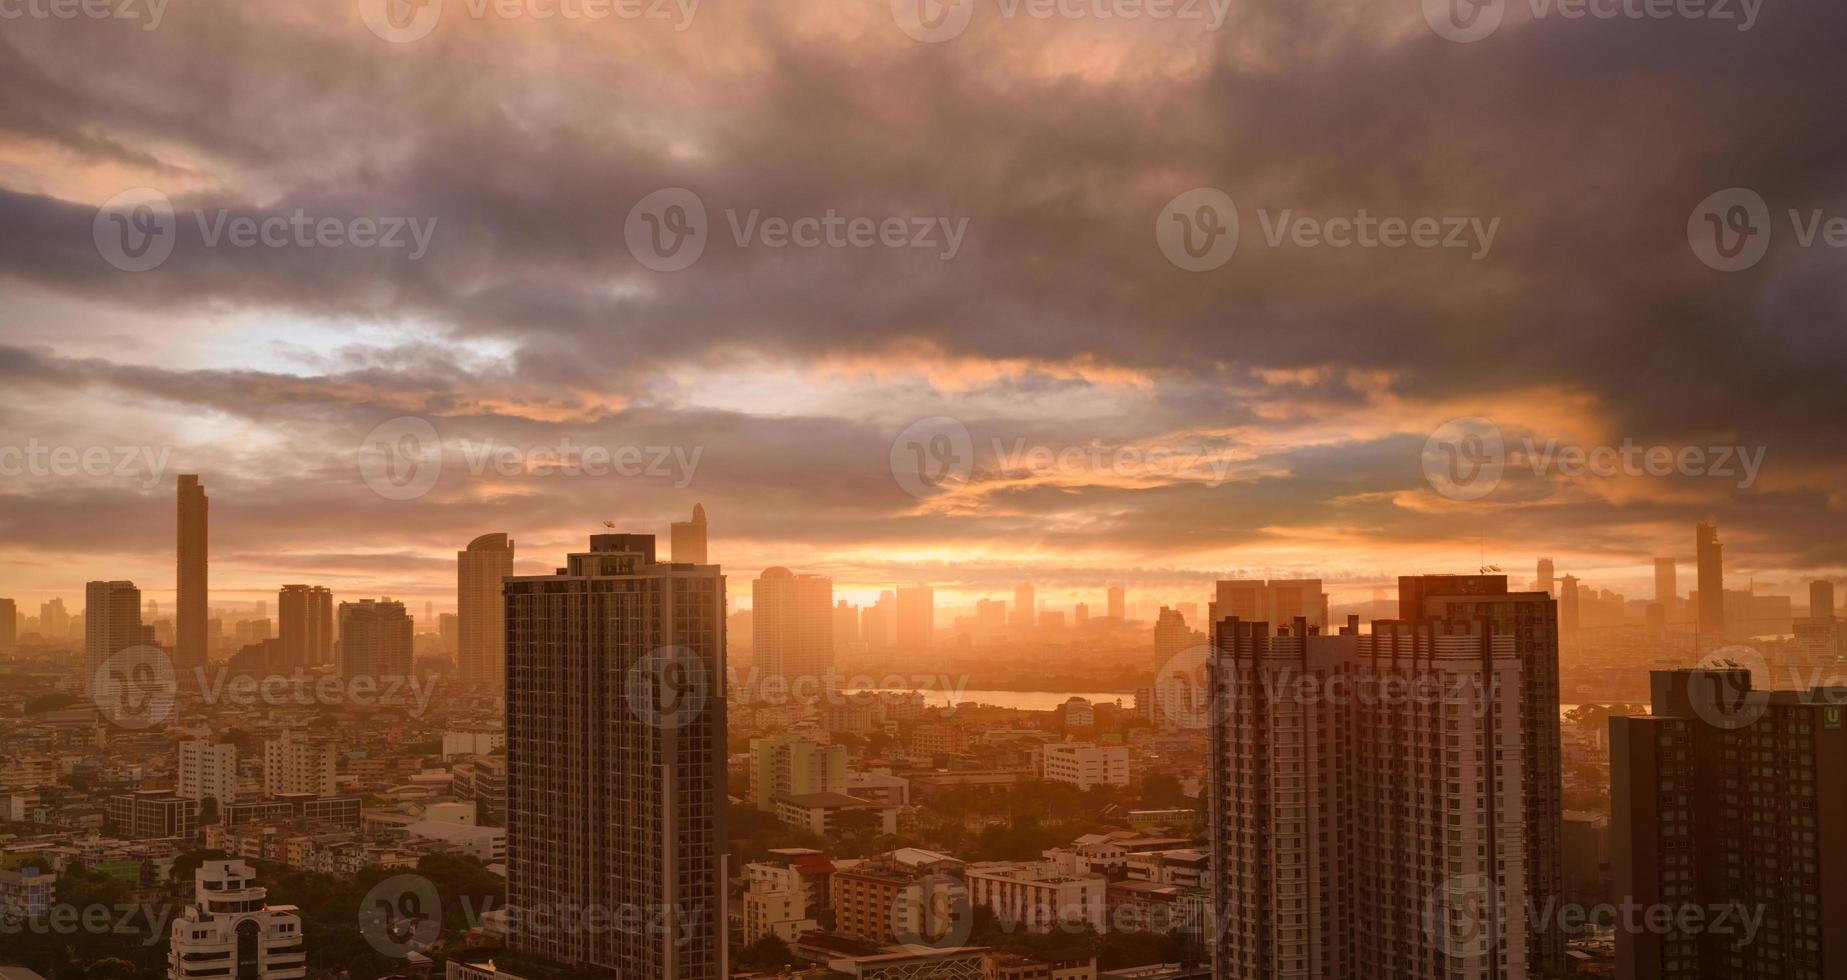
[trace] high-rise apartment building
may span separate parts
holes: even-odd
[[[263,783],[265,796],[272,797],[287,794],[311,794],[322,797],[334,795],[337,770],[337,751],[333,742],[302,736],[293,732],[285,732],[279,736],[265,741]]]
[[[1520,689],[1522,694],[1521,767],[1524,774],[1522,802],[1528,893],[1541,909],[1563,896],[1563,832],[1562,727],[1560,717],[1560,605],[1576,598],[1576,580],[1568,575],[1562,581],[1564,599],[1556,600],[1545,592],[1509,592],[1505,575],[1430,575],[1400,577],[1400,619],[1411,622],[1485,623],[1496,637],[1512,637],[1521,672]],[[1528,938],[1527,961],[1534,968],[1562,972],[1565,968],[1565,938],[1556,917],[1535,924]]]
[[[1120,584],[1107,587],[1107,601],[1108,617],[1119,623],[1126,621],[1126,591]]]
[[[1754,690],[1748,669],[1726,668],[1652,672],[1652,714],[1610,719],[1613,892],[1645,913],[1617,921],[1617,976],[1623,980],[1827,980],[1847,974],[1847,688],[1776,691]],[[1690,907],[1700,913],[1697,928],[1684,915]]]
[[[401,602],[365,599],[357,602],[341,602],[338,608],[339,648],[337,654],[337,672],[341,678],[366,678],[407,677],[412,673],[414,623]]]
[[[465,683],[483,685],[497,692],[505,687],[505,613],[503,583],[513,572],[515,544],[504,532],[477,536],[458,556],[458,646],[456,654],[458,676]]]
[[[834,608],[834,634],[833,641],[836,652],[842,651],[860,640],[859,608],[843,599],[837,601]]]
[[[41,604],[40,617],[40,633],[49,640],[67,639],[71,631],[71,618],[61,598],[53,598]]]
[[[178,752],[177,781],[177,795],[192,800],[216,799],[220,805],[236,803],[237,765],[236,747],[231,744],[218,744],[202,741],[187,741],[180,744]]]
[[[677,563],[687,563],[703,565],[708,563],[708,533],[706,512],[702,504],[695,504],[690,522],[673,522],[670,526],[670,561]]]
[[[897,588],[897,644],[899,649],[905,651],[924,651],[933,647],[935,629],[933,589],[927,585],[918,585]]]
[[[1539,558],[1537,565],[1537,590],[1551,594],[1555,591],[1555,564],[1552,558]]]
[[[834,626],[835,615],[831,579],[820,575],[798,575],[785,568],[771,567],[752,583],[752,636],[754,660],[760,679],[784,685],[811,699],[828,694],[821,686],[831,674],[835,649]]]
[[[0,599],[0,652],[11,652],[16,648],[18,639],[19,617],[14,599]]]
[[[1654,559],[1654,600],[1662,604],[1664,610],[1672,611],[1678,598],[1677,571],[1677,561],[1672,557]]]
[[[155,640],[154,627],[143,625],[141,617],[141,593],[131,581],[95,581],[86,584],[85,629],[85,684],[94,684],[97,673],[111,656],[131,647],[152,645]]]
[[[209,500],[197,475],[183,475],[178,478],[177,519],[176,639],[173,658],[176,667],[186,669],[206,664],[208,657],[207,621],[209,617],[208,581],[208,518]]]
[[[298,980],[307,974],[307,958],[301,919],[295,906],[267,904],[267,889],[257,885],[253,869],[244,861],[215,859],[206,861],[196,870],[194,899],[171,922],[168,980]]]
[[[1835,619],[1835,596],[1833,582],[1826,580],[1817,580],[1810,583],[1810,593],[1809,616],[1811,620],[1827,621]]]
[[[1215,599],[1209,606],[1209,618],[1215,623],[1231,616],[1247,622],[1291,623],[1298,617],[1306,617],[1309,625],[1325,631],[1328,627],[1328,598],[1319,579],[1294,580],[1221,580],[1216,583]]]
[[[1036,620],[1035,597],[1034,586],[1030,583],[1023,583],[1015,587],[1013,606],[1011,612],[1011,622],[1013,626],[1025,628],[1033,626]]]
[[[1564,575],[1560,582],[1559,605],[1559,630],[1561,635],[1575,637],[1582,624],[1583,590],[1577,577],[1570,575]]]
[[[508,900],[512,946],[576,967],[653,980],[717,980],[726,976],[727,894],[724,868],[726,783],[725,708],[725,581],[719,566],[657,562],[653,535],[602,534],[553,576],[515,576],[507,581],[506,755]],[[672,910],[657,930],[573,930],[527,924],[526,916],[545,910],[594,908]]]
[[[784,735],[773,737],[752,739],[750,745],[750,797],[753,807],[775,814],[777,797],[828,793],[845,794],[848,756],[845,746],[823,745],[798,736]]]
[[[320,667],[332,664],[335,632],[332,594],[328,588],[301,584],[289,584],[281,587],[278,594],[279,637],[283,663],[290,667]]]
[[[1372,635],[1360,635],[1355,620],[1337,636],[1316,635],[1302,618],[1272,635],[1268,625],[1227,618],[1213,625],[1209,819],[1212,904],[1224,937],[1212,947],[1216,980],[1312,980],[1366,976],[1422,980],[1524,980],[1526,975],[1521,666],[1512,636],[1495,635],[1483,624],[1374,623]]]
[[[1699,594],[1696,615],[1697,628],[1702,637],[1717,641],[1725,636],[1726,624],[1723,579],[1722,546],[1718,539],[1718,529],[1716,523],[1701,522],[1696,527],[1696,557]]]

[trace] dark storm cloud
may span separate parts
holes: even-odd
[[[1783,213],[1791,208],[1847,213],[1841,5],[1772,5],[1750,32],[1699,21],[1533,21],[1465,46],[1425,31],[1414,4],[1276,4],[1243,9],[1219,36],[1100,23],[983,23],[947,45],[911,44],[890,23],[883,2],[704,7],[690,31],[541,31],[452,23],[420,45],[390,46],[367,34],[347,2],[269,8],[216,0],[174,7],[160,30],[136,34],[108,24],[14,23],[0,40],[0,135],[29,155],[167,190],[181,211],[179,248],[159,270],[129,275],[106,264],[91,238],[96,201],[121,188],[93,175],[90,196],[0,185],[0,275],[79,298],[180,314],[227,308],[421,322],[510,352],[490,367],[441,348],[353,349],[305,372],[178,370],[0,348],[0,371],[13,386],[119,392],[277,426],[303,450],[259,465],[252,483],[306,474],[307,486],[250,502],[252,523],[295,548],[363,523],[432,542],[456,528],[510,525],[519,496],[441,491],[417,508],[358,497],[350,454],[369,426],[401,414],[430,415],[469,437],[542,445],[562,436],[707,447],[694,492],[732,501],[735,533],[843,547],[1007,535],[1072,554],[1128,539],[1151,551],[1210,551],[1301,524],[1395,545],[1454,533],[1454,513],[1407,510],[1392,495],[1423,490],[1415,438],[1363,431],[1346,444],[1272,452],[1273,474],[1219,486],[1028,485],[991,493],[983,513],[913,512],[889,473],[890,421],[692,411],[650,404],[669,365],[856,356],[904,362],[891,345],[914,340],[945,356],[1094,361],[1159,378],[1135,414],[1024,421],[959,410],[975,434],[1063,446],[1376,410],[1379,396],[1492,410],[1505,393],[1555,388],[1592,397],[1608,432],[1652,442],[1769,445],[1775,465],[1839,473],[1847,338],[1839,249],[1795,247]],[[781,250],[733,245],[726,211],[792,217],[826,213],[968,218],[968,239],[953,261],[909,250]],[[1501,222],[1489,254],[1268,246],[1261,217],[1465,214]],[[1842,499],[1809,480],[1730,497],[1727,518],[1754,529],[1731,553],[1799,568],[1841,566]],[[205,248],[188,214],[285,217],[300,209],[317,218],[405,217],[436,221],[427,257],[354,248]],[[1565,499],[1492,511],[1499,535],[1541,541],[1570,525],[1616,553],[1713,505],[1663,492],[1661,501]],[[1686,246],[1687,215],[1705,195],[1736,184],[1762,193],[1780,227],[1767,260],[1741,274],[1707,270]],[[1199,184],[1224,188],[1241,206],[1242,247],[1223,269],[1186,274],[1165,261],[1152,236],[1166,200]],[[642,268],[623,245],[624,216],[651,190],[693,188],[708,207],[713,236],[698,266],[668,275]],[[545,482],[548,514],[679,513],[685,502],[667,489]],[[1031,371],[991,383],[1011,405],[1061,397],[1065,383]],[[1346,369],[1390,376],[1371,388],[1345,378]],[[1328,369],[1283,381],[1251,371]],[[354,509],[314,517],[329,498]]]

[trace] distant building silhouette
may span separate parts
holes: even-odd
[[[1726,624],[1723,579],[1722,544],[1718,541],[1718,524],[1702,522],[1696,526],[1696,554],[1699,595],[1696,613],[1698,633],[1716,640],[1725,636]]]
[[[465,683],[485,685],[498,692],[504,688],[505,662],[504,580],[513,574],[515,543],[505,532],[480,535],[457,555],[458,569],[457,601],[459,634],[456,655],[458,677]]]
[[[208,553],[208,519],[209,501],[197,475],[181,475],[178,480],[177,507],[177,558],[175,666],[184,669],[204,665],[208,658],[207,621],[209,616]]]
[[[400,601],[364,599],[357,602],[341,602],[338,610],[339,642],[337,671],[340,677],[349,679],[362,677],[371,678],[410,676],[413,657],[413,621]]]
[[[85,684],[93,684],[97,672],[111,656],[125,649],[136,646],[152,646],[155,641],[154,627],[141,623],[141,591],[130,581],[95,581],[86,584],[85,631]]]
[[[670,558],[675,563],[708,564],[708,534],[706,513],[702,504],[695,504],[690,522],[675,522],[670,525]]]
[[[820,575],[798,575],[785,568],[771,567],[752,583],[752,622],[753,662],[761,680],[785,685],[804,684],[806,696],[813,698],[826,694],[818,685],[833,665],[835,647],[834,626],[835,614],[831,579]]]
[[[329,665],[333,662],[334,626],[332,594],[328,588],[301,584],[289,584],[281,587],[278,594],[279,637],[283,667],[317,667]]]

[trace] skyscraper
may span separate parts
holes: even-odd
[[[1581,625],[1582,601],[1581,589],[1579,579],[1571,575],[1567,575],[1562,578],[1559,599],[1559,631],[1562,636],[1575,637]]]
[[[1016,586],[1013,606],[1011,610],[1011,621],[1014,626],[1025,628],[1034,625],[1036,617],[1034,586],[1030,583],[1023,583]]]
[[[1363,636],[1354,621],[1337,636],[1315,635],[1301,618],[1273,635],[1267,625],[1228,618],[1214,625],[1208,672],[1212,695],[1209,798],[1210,888],[1222,938],[1211,946],[1216,980],[1305,980],[1371,976],[1418,980],[1526,980],[1525,856],[1522,794],[1520,666],[1513,639],[1478,623],[1425,626],[1380,620]],[[1463,914],[1475,943],[1457,943],[1448,928]],[[1357,692],[1352,698],[1322,695],[1336,690]]]
[[[1677,561],[1673,558],[1654,558],[1654,599],[1661,604],[1665,611],[1672,612],[1677,600]]]
[[[897,588],[897,645],[900,650],[911,651],[924,651],[933,647],[935,630],[933,589],[927,585],[918,585]]]
[[[1644,922],[1617,920],[1617,976],[1626,980],[1782,980],[1847,976],[1847,711],[1847,688],[1776,691],[1755,690],[1748,669],[1653,671],[1651,715],[1610,718],[1613,893],[1644,909],[1700,909],[1712,928],[1655,928]],[[1760,917],[1749,935],[1745,922]],[[1719,914],[1733,924],[1721,930]]]
[[[374,678],[403,677],[411,674],[413,654],[413,621],[400,601],[364,599],[357,602],[341,602],[338,613],[339,628],[338,673],[341,678]]]
[[[17,645],[18,628],[19,620],[15,600],[8,598],[0,599],[0,652],[12,652]]]
[[[458,556],[458,581],[457,592],[459,637],[456,657],[458,677],[465,683],[485,685],[498,692],[505,686],[505,608],[503,590],[504,580],[513,574],[515,544],[504,532],[477,536]]]
[[[1717,641],[1725,635],[1724,594],[1723,583],[1722,547],[1718,539],[1717,522],[1701,522],[1696,527],[1696,554],[1699,595],[1697,613],[1697,628],[1702,637]]]
[[[514,577],[507,581],[507,883],[511,945],[567,964],[652,980],[718,980],[728,975],[724,813],[726,800],[725,691],[725,581],[719,566],[657,563],[653,535],[605,534],[592,537],[590,551],[570,555],[559,575]],[[565,929],[526,921],[535,910],[594,909],[673,910],[649,930]]]
[[[289,584],[281,587],[278,594],[278,632],[282,653],[282,664],[291,667],[321,667],[333,662],[334,627],[332,595],[328,588],[301,584]]]
[[[98,671],[111,656],[127,648],[138,646],[151,646],[154,642],[153,626],[143,626],[141,616],[141,593],[131,581],[95,581],[86,584],[85,631],[85,684],[93,684]]]
[[[40,619],[40,633],[49,640],[63,639],[69,636],[71,629],[71,618],[61,598],[53,598],[41,604]]]
[[[831,579],[820,575],[798,575],[785,568],[771,567],[752,583],[752,638],[754,662],[761,677],[785,685],[802,685],[801,693],[810,698],[828,693],[819,686],[834,664],[834,615]]]
[[[1552,558],[1539,558],[1537,566],[1537,587],[1539,591],[1543,591],[1549,594],[1553,594],[1555,583],[1555,566]]]
[[[671,561],[680,563],[706,564],[708,560],[708,542],[706,513],[702,504],[695,504],[690,522],[675,522],[670,525]]]
[[[197,475],[181,475],[178,479],[177,510],[177,561],[175,666],[182,668],[201,666],[207,662],[207,620],[209,616],[208,585],[208,517],[209,501]]]
[[[1810,583],[1810,595],[1809,616],[1811,620],[1832,620],[1835,616],[1835,599],[1833,582],[1826,580],[1817,580]]]
[[[1559,710],[1561,608],[1576,608],[1577,580],[1570,575],[1561,579],[1561,599],[1542,592],[1509,592],[1505,575],[1429,575],[1400,577],[1400,619],[1421,623],[1483,623],[1497,638],[1510,637],[1519,666],[1521,770],[1525,775],[1519,811],[1507,814],[1505,819],[1523,819],[1527,892],[1537,908],[1545,908],[1563,897],[1563,827],[1562,728]],[[1537,922],[1527,936],[1526,962],[1534,969],[1565,970],[1565,937],[1556,916]]]
[[[1126,594],[1124,588],[1119,585],[1112,585],[1107,588],[1107,606],[1109,618],[1118,622],[1126,621]]]

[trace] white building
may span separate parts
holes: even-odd
[[[1043,779],[1072,784],[1084,790],[1100,785],[1127,786],[1130,781],[1128,748],[1123,746],[1103,746],[1087,743],[1057,743],[1045,745],[1043,752]]]
[[[964,870],[971,903],[991,908],[1004,928],[1022,927],[1032,932],[1047,932],[1068,924],[1087,924],[1101,933],[1108,929],[1107,878],[1100,874],[1074,874],[1052,863],[995,862],[969,864]]]
[[[195,872],[195,902],[186,906],[172,924],[168,980],[234,977],[243,980],[295,980],[306,976],[306,953],[300,918],[294,906],[267,906],[265,889],[257,885],[251,867],[240,860],[210,860]]]
[[[264,747],[264,793],[268,796],[302,793],[320,796],[335,795],[336,749],[331,743],[307,740],[289,731],[277,738],[266,740]]]
[[[446,731],[443,736],[442,756],[445,760],[462,755],[488,755],[505,747],[505,730],[483,730],[481,731]]]
[[[818,923],[807,915],[807,897],[799,871],[792,866],[763,863],[751,863],[746,866],[748,885],[743,902],[744,927],[743,940],[747,946],[771,932],[792,946],[803,933],[819,929]]]
[[[236,746],[229,744],[217,744],[201,741],[189,741],[180,743],[177,778],[178,786],[177,795],[192,800],[216,799],[220,805],[237,802],[237,770]]]

